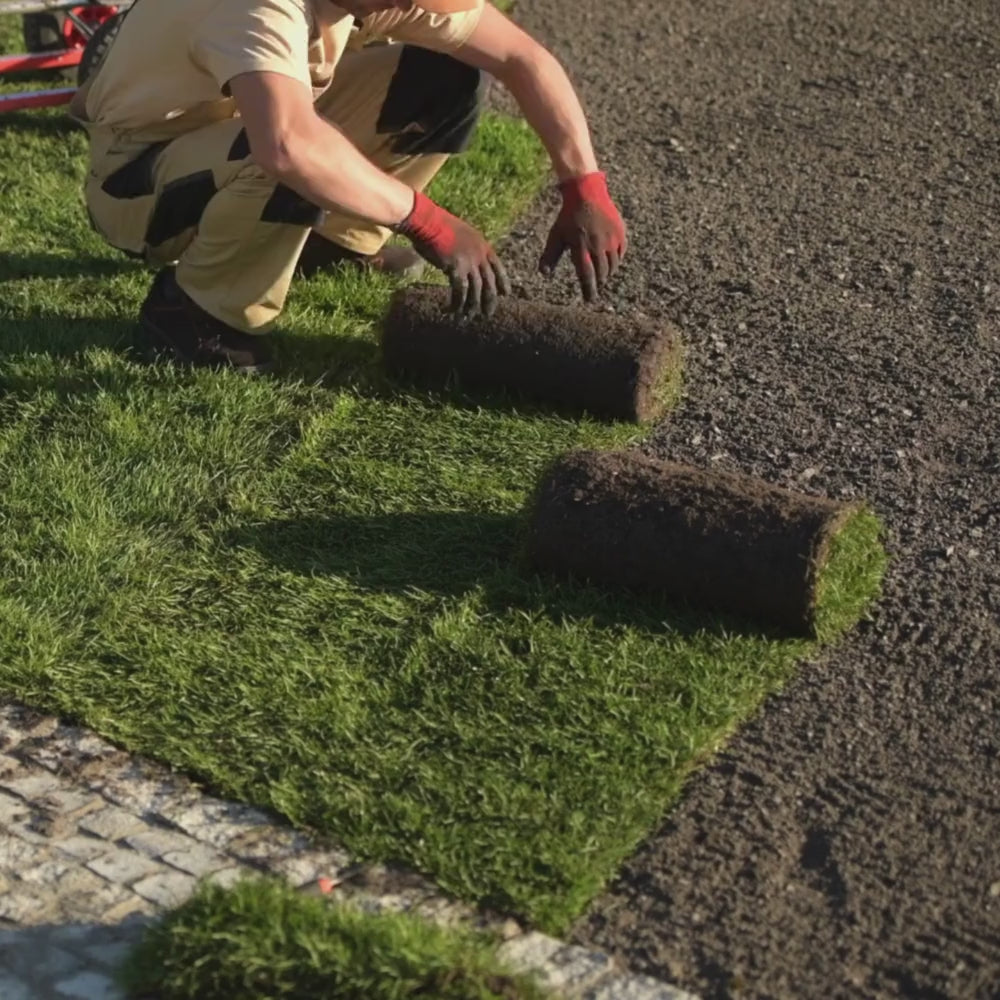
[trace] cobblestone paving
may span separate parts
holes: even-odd
[[[379,867],[355,865],[346,853],[322,848],[260,810],[204,795],[195,785],[163,768],[124,753],[90,732],[14,705],[0,705],[0,1000],[124,1000],[113,979],[116,966],[156,914],[185,900],[202,878],[226,885],[248,874],[277,873],[307,891],[323,876],[338,884],[337,893],[369,909],[408,909],[443,923],[466,921],[495,927],[505,937],[500,954],[516,969],[536,972],[544,983],[573,1000],[693,1000],[690,995],[653,980],[622,973],[605,954],[570,945],[449,901],[423,880]]]

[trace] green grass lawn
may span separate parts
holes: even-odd
[[[195,774],[219,794],[267,806],[368,858],[404,861],[459,896],[512,909],[552,932],[564,928],[664,814],[690,767],[705,758],[816,647],[800,641],[781,641],[574,585],[558,585],[522,575],[515,560],[523,506],[541,469],[566,447],[623,445],[635,430],[393,387],[379,376],[375,325],[392,289],[385,283],[345,275],[296,285],[284,321],[278,376],[261,379],[132,364],[124,352],[150,273],[106,248],[88,227],[78,191],[85,168],[84,137],[56,114],[31,113],[0,121],[0,691],[86,723],[119,743]],[[500,233],[542,183],[545,168],[537,146],[519,123],[491,118],[472,154],[449,165],[433,192],[448,208]],[[868,592],[881,571],[881,554],[865,542],[859,566]]]

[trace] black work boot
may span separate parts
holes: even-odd
[[[366,255],[349,250],[311,231],[297,263],[296,272],[300,277],[309,278],[319,273],[330,271],[343,264],[400,278],[416,279],[423,273],[426,263],[422,257],[410,247],[394,245],[384,245],[376,254]]]
[[[153,361],[162,356],[187,365],[233,369],[242,373],[257,374],[267,371],[272,365],[271,355],[262,337],[248,334],[234,328],[213,317],[194,302],[177,284],[173,268],[168,267],[158,272],[140,311],[140,324],[136,347],[145,360]]]

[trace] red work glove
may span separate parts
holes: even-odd
[[[617,269],[626,251],[627,239],[625,225],[609,194],[604,173],[596,172],[562,182],[559,186],[563,199],[562,208],[550,232],[539,266],[543,274],[552,275],[565,250],[569,250],[586,302],[594,301]]]
[[[408,237],[419,254],[449,277],[452,289],[451,310],[472,315],[480,312],[488,316],[494,313],[499,295],[509,294],[510,286],[504,269],[486,238],[476,229],[442,208],[420,192],[416,192],[413,210],[395,229]]]

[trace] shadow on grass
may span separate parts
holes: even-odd
[[[327,575],[342,578],[363,589],[398,594],[420,591],[455,598],[474,590],[481,591],[486,608],[497,614],[513,609],[544,614],[554,621],[589,620],[601,628],[629,626],[649,633],[773,639],[780,636],[756,623],[667,601],[655,594],[614,592],[580,582],[538,577],[525,559],[525,516],[466,512],[409,512],[371,516],[349,515],[292,519],[243,527],[230,532],[225,541],[234,547],[251,547],[277,566],[306,576]]]
[[[362,336],[346,336],[341,333],[327,337],[304,335],[288,329],[279,329],[269,339],[274,352],[276,364],[272,377],[290,381],[300,381],[329,388],[351,387],[368,395],[384,394],[388,389],[381,367],[378,345],[370,338]]]
[[[338,334],[328,337],[303,335],[289,330],[278,330],[270,338],[276,361],[275,369],[266,377],[277,381],[321,386],[328,389],[348,388],[368,398],[393,402],[410,399],[429,404],[471,411],[499,412],[524,416],[559,416],[567,419],[580,418],[580,412],[496,392],[469,392],[457,384],[434,386],[416,384],[390,377],[382,368],[378,343],[372,337]],[[138,320],[64,317],[50,313],[39,313],[15,319],[0,318],[0,366],[19,355],[45,354],[60,360],[80,359],[88,348],[105,348],[121,355],[123,361],[141,361],[134,349]],[[101,266],[108,275],[120,271],[119,264],[96,257],[75,267],[69,259],[61,271],[62,258],[37,256],[51,268],[43,276],[77,276]],[[18,387],[25,391],[54,386],[51,375],[22,376]],[[98,377],[84,364],[79,376],[60,375],[58,380],[83,386]],[[6,269],[0,257],[0,282],[26,276]],[[99,387],[111,391],[115,378],[104,371],[99,376],[107,382]],[[622,424],[623,434],[635,432],[636,426]],[[121,374],[118,379],[134,382],[137,377]],[[173,364],[165,360],[156,363],[158,368]],[[23,258],[26,270],[34,267]],[[0,377],[0,386],[10,381]]]
[[[12,391],[32,392],[42,388],[58,388],[62,384],[113,390],[134,384],[142,378],[134,371],[94,371],[82,356],[90,348],[103,348],[119,354],[123,361],[139,362],[141,358],[135,350],[138,319],[102,318],[77,318],[50,313],[37,313],[13,319],[0,317],[0,370],[18,358],[42,354],[60,361],[79,361],[80,373],[65,372],[55,376],[49,371],[15,377],[0,371],[0,386]],[[372,343],[362,337],[309,338],[277,333],[273,339],[278,364],[273,374],[263,377],[289,382],[303,381],[333,388],[350,386],[375,392],[381,377]],[[148,367],[164,370],[172,366],[173,362],[162,360]],[[81,264],[79,271],[66,269],[65,274],[85,273],[93,264]],[[4,272],[0,261],[0,283],[15,276]],[[97,261],[108,266],[108,273],[116,273],[114,262]]]
[[[82,128],[65,111],[37,110],[29,111],[10,111],[0,113],[0,127],[9,132],[17,132],[48,137],[67,135]],[[16,81],[24,85],[20,89],[27,92],[54,87],[58,88],[73,86],[70,81],[39,80],[35,77],[26,77]],[[5,83],[15,78],[5,78]]]
[[[127,355],[131,352],[136,323],[116,318],[100,318],[74,319],[45,314],[37,314],[29,317],[12,320],[0,316],[2,335],[0,339],[0,365],[11,362],[18,357],[42,354],[61,360],[81,360],[80,379],[90,381],[95,376],[82,361],[82,354],[89,348],[104,348]],[[40,388],[51,384],[49,373],[40,373],[36,376],[26,374],[21,380],[25,387]],[[67,377],[74,377],[70,372]]]
[[[39,253],[22,254],[0,253],[0,282],[33,278],[51,278],[116,275],[128,270],[133,270],[143,265],[123,257],[104,257]]]
[[[427,404],[474,412],[483,411],[534,417],[562,417],[566,419],[578,419],[586,414],[571,407],[551,405],[499,391],[466,390],[456,381],[439,384],[407,380],[388,374],[382,366],[380,346],[372,339],[365,337],[345,337],[342,333],[328,339],[296,335],[293,331],[275,334],[273,341],[277,364],[273,377],[333,388],[350,388],[367,398],[392,402],[411,399]]]
[[[412,399],[423,405],[445,406],[459,410],[576,419],[587,415],[578,408],[549,404],[501,390],[464,386],[454,374],[442,380],[414,379],[385,371],[381,361],[380,329],[388,297],[382,297],[383,286],[396,287],[385,279],[361,278],[347,274],[333,282],[329,276],[313,279],[323,296],[310,305],[315,317],[329,311],[330,334],[297,328],[287,312],[267,339],[276,359],[269,377],[281,382],[298,382],[330,389],[346,388],[368,398],[396,402]],[[104,347],[121,353],[127,360],[139,360],[131,355],[140,302],[132,301],[136,320],[82,318],[45,311],[0,320],[4,335],[0,343],[0,359],[22,352],[33,354],[46,353],[58,358],[70,358],[89,347]],[[151,282],[154,271],[142,262],[122,255],[109,257],[38,252],[20,253],[0,253],[0,283],[31,278],[94,278],[94,297],[101,296],[101,278],[145,272]],[[634,433],[636,424],[621,424],[624,433]]]
[[[636,433],[641,425],[610,419],[602,413],[592,413],[583,407],[560,403],[549,403],[536,398],[498,389],[485,389],[464,386],[454,374],[442,382],[426,379],[412,379],[383,371],[375,391],[385,397],[399,398],[410,397],[459,410],[475,412],[482,411],[516,415],[528,418],[557,418],[574,421],[586,418],[602,424],[614,424],[622,429],[623,436]]]

